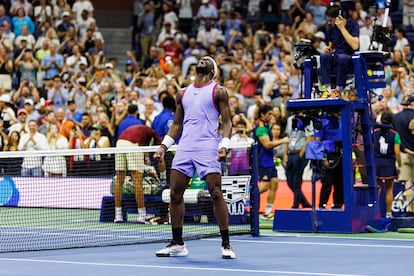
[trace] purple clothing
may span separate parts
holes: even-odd
[[[174,157],[172,164],[172,168],[182,173],[191,178],[192,178],[196,170],[202,180],[207,174],[213,173],[217,173],[221,174],[221,164],[217,161],[218,150],[200,150],[197,152],[177,151]]]
[[[214,103],[214,92],[217,85],[214,81],[210,81],[209,83],[201,87],[194,86],[193,84],[187,87],[183,93],[182,100],[182,104],[184,112],[183,126],[182,135],[172,164],[172,168],[192,178],[196,169],[202,180],[207,174],[214,173],[221,173],[221,166],[217,159],[219,139],[218,134],[218,119],[220,114]]]
[[[182,135],[176,151],[183,151],[218,150],[219,139],[218,134],[218,119],[220,114],[214,102],[214,92],[217,85],[214,81],[211,81],[203,87],[197,87],[193,85],[188,86],[183,93],[182,100],[182,105],[184,110],[184,114]]]

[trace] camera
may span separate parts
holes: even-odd
[[[303,65],[306,58],[311,58],[314,52],[312,45],[312,41],[308,39],[301,39],[299,44],[296,44],[295,46],[294,65],[296,69],[303,69]]]
[[[377,19],[377,13],[378,9],[388,9],[391,3],[391,0],[376,0],[374,5],[369,7],[368,9],[368,13],[370,17],[374,19],[373,30],[371,41],[374,42],[388,46],[390,46],[392,40],[391,39],[390,33],[388,28],[386,27],[382,27],[382,25],[379,25],[375,24],[375,23]],[[388,18],[384,19],[388,21]]]
[[[387,27],[383,27],[380,25],[374,25],[373,28],[372,40],[373,42],[377,42],[381,44],[388,45],[391,43],[391,39],[389,31]]]

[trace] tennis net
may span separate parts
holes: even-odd
[[[169,223],[169,169],[174,153],[170,152],[166,155],[167,179],[161,181],[157,163],[152,157],[157,147],[140,147],[136,148],[72,149],[74,150],[15,152],[0,152],[0,236],[0,252],[58,249],[64,248],[121,245],[165,241],[171,239],[171,227]],[[229,209],[229,230],[232,235],[251,233],[250,209],[248,205],[248,194],[251,183],[251,147],[246,147],[232,148],[227,161],[222,163],[223,173],[223,194]],[[141,153],[145,157],[143,188],[148,220],[146,224],[136,224],[138,216],[134,193],[135,188],[128,173],[123,188],[123,202],[122,209],[124,217],[124,223],[114,223],[115,212],[113,195],[115,172],[115,155],[134,152]],[[189,184],[184,196],[186,208],[183,233],[185,239],[195,239],[220,235],[213,211],[213,206],[204,182],[196,175]],[[30,176],[39,171],[42,176]]]

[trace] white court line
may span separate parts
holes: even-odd
[[[119,238],[132,239],[136,240],[137,238],[141,238],[145,235],[141,234],[131,235],[119,235],[119,232],[134,232],[131,230],[120,231],[113,234],[98,234],[99,231],[109,232],[108,230],[90,230],[94,232],[88,233],[72,233],[72,232],[81,231],[86,232],[89,230],[82,229],[65,229],[65,231],[70,231],[71,232],[64,232],[64,231],[58,232],[50,232],[28,231],[1,231],[0,233],[10,235],[23,235],[30,236],[28,235],[47,236],[70,237],[85,237],[108,238]],[[146,231],[141,233],[147,233]]]
[[[115,267],[122,267],[143,268],[166,269],[185,270],[198,271],[212,271],[229,272],[252,273],[258,274],[259,273],[264,274],[287,275],[293,275],[332,276],[366,276],[368,275],[356,274],[347,274],[325,273],[308,272],[292,271],[256,270],[246,269],[235,269],[221,268],[199,267],[195,267],[187,266],[189,267],[177,266],[165,266],[147,265],[129,264],[105,263],[83,262],[61,261],[52,260],[34,259],[7,258],[6,258],[0,258],[0,261],[19,262],[27,262],[63,264],[78,265],[96,266]]]
[[[380,245],[364,244],[360,243],[350,244],[342,243],[310,242],[296,242],[274,241],[267,241],[249,240],[231,239],[231,242],[250,243],[255,243],[276,244],[283,244],[304,245],[308,245],[329,246],[334,246],[355,247],[361,247],[382,248],[389,248],[410,249],[414,249],[414,244],[413,246],[399,245]],[[214,240],[221,241],[221,239],[201,239],[205,241],[210,240]]]
[[[399,241],[414,242],[414,240],[410,238],[410,239],[397,238],[379,237],[378,236],[374,237],[355,237],[351,235],[347,236],[331,236],[327,235],[327,236],[309,234],[298,234],[296,233],[292,234],[286,233],[282,234],[280,233],[277,233],[273,234],[269,234],[271,235],[265,234],[259,236],[262,237],[290,237],[320,239],[340,239],[347,240],[345,239],[360,240],[366,240],[373,241],[371,240],[386,241]]]

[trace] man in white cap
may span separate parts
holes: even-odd
[[[74,23],[71,20],[70,14],[68,11],[64,11],[62,14],[62,21],[56,26],[57,32],[57,34],[60,40],[63,41],[66,34],[69,28],[74,27],[72,28],[76,28]]]
[[[34,120],[38,120],[40,116],[39,112],[35,109],[35,105],[33,100],[29,98],[24,101],[24,110],[28,111],[27,112],[27,121]]]
[[[20,136],[25,133],[28,133],[29,131],[28,127],[27,122],[28,113],[26,109],[22,108],[17,111],[18,121],[18,122],[12,125],[8,128],[8,133],[12,133],[13,131],[17,131],[20,135]]]
[[[72,55],[67,58],[66,61],[66,67],[67,65],[69,71],[73,74],[75,74],[81,71],[82,69],[80,65],[82,64],[83,65],[87,67],[88,67],[88,62],[86,57],[82,55],[81,50],[80,52],[79,46],[80,45],[76,44],[72,46]]]

